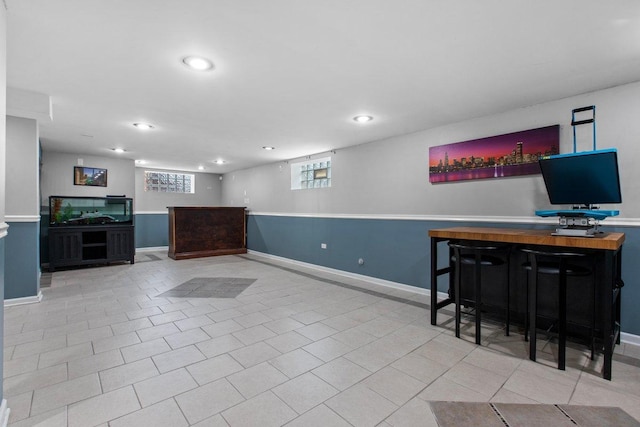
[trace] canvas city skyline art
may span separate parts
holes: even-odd
[[[541,156],[559,154],[559,124],[545,127],[437,146],[429,148],[429,182],[434,183],[454,182],[466,180],[499,178],[535,174],[541,173],[537,159]]]

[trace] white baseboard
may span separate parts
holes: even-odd
[[[279,261],[302,267],[313,269],[320,271],[365,281],[374,285],[401,290],[421,295],[430,296],[431,293],[429,289],[420,288],[408,285],[367,276],[312,264],[250,250],[247,252],[254,255]],[[622,332],[620,333],[621,342],[628,346],[637,346],[640,353],[640,336]],[[438,300],[447,299],[449,295],[443,292],[438,292]]]
[[[635,346],[640,347],[640,336],[627,333],[623,332],[621,332],[620,337],[621,342],[623,342],[627,345]]]
[[[6,399],[3,399],[0,405],[0,427],[6,427],[8,423],[10,412],[10,408],[8,408]]]
[[[4,307],[6,307],[27,304],[38,303],[42,300],[43,296],[41,291],[39,291],[37,296],[33,296],[17,298],[7,299],[4,300]]]
[[[136,253],[152,252],[163,251],[168,251],[168,246],[161,246],[159,247],[149,247],[137,248],[135,249]]]
[[[249,250],[248,253],[254,255],[288,263],[294,265],[346,277],[364,281],[375,285],[409,292],[421,295],[430,296],[431,292],[430,289],[421,288],[396,282],[386,280],[364,275],[353,273],[312,264],[272,255],[260,252]],[[443,292],[438,292],[438,299],[440,300],[448,298],[448,294]]]

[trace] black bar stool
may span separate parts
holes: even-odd
[[[506,330],[506,335],[509,335],[510,316],[509,297],[510,299],[509,260],[510,246],[505,246],[489,243],[483,246],[476,243],[466,242],[455,242],[451,241],[447,244],[453,249],[453,260],[455,268],[454,291],[455,313],[455,336],[460,338],[461,308],[461,269],[462,265],[469,265],[473,266],[474,274],[474,297],[473,301],[475,308],[475,340],[476,344],[480,344],[481,338],[481,314],[482,308],[481,287],[481,272],[483,268],[489,267],[506,266],[506,312],[505,316]]]
[[[536,331],[537,309],[537,288],[539,275],[549,275],[558,276],[558,369],[565,370],[566,364],[566,333],[567,323],[566,319],[567,305],[567,277],[592,276],[595,282],[595,274],[591,268],[575,264],[570,262],[581,258],[592,257],[590,253],[566,252],[558,248],[533,249],[523,248],[520,250],[527,254],[528,262],[524,263],[523,267],[527,272],[527,316],[525,330],[525,340],[530,330],[530,360],[536,361]],[[595,302],[595,287],[593,282],[592,287],[594,291],[591,300],[591,358],[594,358]],[[530,281],[528,276],[530,272],[534,272]],[[596,265],[593,261],[588,265]]]

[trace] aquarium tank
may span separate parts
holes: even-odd
[[[120,196],[115,197],[83,197],[61,196],[49,196],[49,202],[50,226],[89,225],[133,224],[133,199]]]

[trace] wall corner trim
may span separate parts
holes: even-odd
[[[40,222],[41,218],[40,215],[5,215],[5,221],[10,222],[18,222],[22,223],[35,222]]]
[[[4,307],[8,307],[13,306],[27,304],[38,303],[42,300],[43,296],[41,291],[39,290],[38,295],[18,298],[4,299]]]
[[[8,408],[6,399],[2,399],[2,401],[0,407],[0,427],[6,427],[8,423],[10,412],[10,408]]]
[[[334,213],[311,213],[277,212],[261,212],[247,210],[248,216],[271,216],[292,217],[315,218],[350,219],[397,220],[431,221],[454,222],[464,222],[518,224],[540,224],[553,225],[558,223],[557,218],[552,217],[544,218],[536,216],[481,216],[447,215],[420,215],[398,214],[356,214]],[[613,217],[607,219],[600,224],[602,226],[619,226],[640,227],[640,218],[625,218]]]
[[[399,220],[428,221],[463,222],[487,222],[537,224],[556,224],[557,220],[550,218],[515,216],[475,216],[431,215],[393,214],[370,214],[324,213],[304,213],[282,212],[264,212],[248,211],[247,214],[251,216],[274,216],[293,217],[316,218],[348,219]]]
[[[640,336],[627,333],[621,331],[620,335],[621,341],[626,343],[627,345],[631,345],[636,346],[640,348]]]

